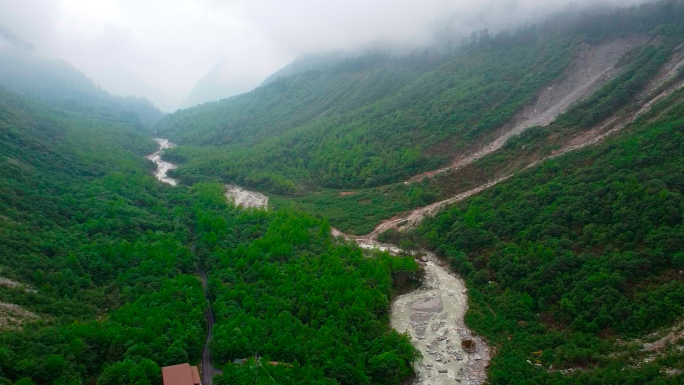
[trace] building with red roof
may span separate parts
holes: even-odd
[[[187,363],[177,365],[164,367],[163,366],[162,371],[163,385],[201,385],[200,377],[197,366],[191,366]]]

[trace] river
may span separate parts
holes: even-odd
[[[486,371],[490,358],[489,347],[478,337],[473,335],[464,322],[464,316],[468,306],[467,290],[462,279],[452,274],[449,270],[434,254],[428,252],[419,260],[425,270],[425,277],[422,288],[396,298],[391,307],[391,326],[399,332],[409,334],[413,344],[424,356],[413,364],[417,375],[415,383],[438,385],[460,382],[467,384],[483,384],[487,377]]]
[[[413,364],[417,375],[413,383],[438,385],[455,383],[472,384],[483,384],[486,380],[486,371],[490,358],[489,348],[481,339],[473,335],[464,323],[464,315],[467,309],[467,291],[462,280],[455,275],[432,253],[421,251],[424,256],[417,260],[425,270],[425,279],[421,288],[395,298],[391,308],[391,326],[399,332],[408,332],[413,344],[423,356]],[[269,199],[265,194],[247,190],[235,185],[226,185],[226,197],[238,207],[267,209]],[[166,139],[154,138],[161,148],[147,157],[157,165],[154,175],[161,182],[176,186],[178,181],[166,175],[169,170],[175,169],[177,165],[162,160],[163,150],[176,147]],[[379,230],[367,235],[358,237],[347,235],[336,229],[332,229],[332,235],[357,242],[359,246],[366,250],[375,249],[398,255],[403,251],[395,245],[382,243],[377,241]],[[212,376],[221,372],[211,366],[210,352],[208,348],[211,335],[209,330],[203,354],[203,373],[209,384]],[[435,214],[423,207],[420,220],[426,214]],[[211,313],[210,306],[206,317],[211,327]],[[207,278],[200,268],[200,276]]]
[[[422,250],[415,254],[423,256],[416,259],[425,271],[425,277],[421,287],[409,293],[397,297],[393,302],[391,308],[391,326],[400,333],[407,332],[415,348],[421,352],[422,357],[413,363],[416,377],[413,383],[437,385],[460,383],[474,385],[484,384],[487,378],[487,370],[491,357],[490,349],[480,337],[474,336],[465,323],[464,316],[468,306],[467,290],[463,280],[451,272],[449,267],[433,253]],[[395,245],[379,243],[371,237],[352,237],[333,228],[332,235],[355,241],[362,249],[386,251],[395,255],[401,253],[401,249]]]
[[[177,168],[177,165],[162,160],[162,154],[165,149],[172,148],[176,145],[172,143],[166,139],[160,138],[153,138],[158,143],[160,147],[157,151],[152,154],[146,157],[157,165],[157,169],[154,174],[157,179],[162,182],[174,186],[178,185],[176,180],[167,176],[168,171]]]
[[[233,202],[237,207],[248,208],[258,208],[267,209],[269,198],[265,195],[258,192],[247,190],[235,185],[225,184],[226,190],[225,196],[228,200]]]

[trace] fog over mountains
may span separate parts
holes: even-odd
[[[216,0],[201,0],[190,3],[177,0],[167,1],[159,8],[154,1],[136,2],[109,0],[90,2],[77,0],[45,2],[38,0],[25,0],[20,3],[4,2],[0,4],[0,25],[47,56],[63,58],[113,94],[142,96],[151,100],[164,111],[172,111],[178,107],[248,91],[262,83],[265,79],[300,56],[322,52],[354,50],[377,42],[414,47],[426,45],[436,36],[445,34],[461,36],[486,27],[495,30],[522,24],[560,10],[599,4],[595,1],[490,0],[477,2],[433,0],[425,2],[380,0],[370,3],[360,1],[323,3],[305,0],[284,3],[270,0],[224,2]],[[600,4],[625,6],[644,2],[640,0],[604,0]],[[217,71],[221,73],[220,81],[215,81]]]
[[[0,0],[0,385],[454,385],[684,385],[684,0],[554,0],[190,0]]]

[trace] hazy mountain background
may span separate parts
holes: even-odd
[[[150,125],[156,123],[165,114],[148,99],[136,96],[117,96],[105,90],[67,62],[61,59],[47,57],[38,52],[32,44],[24,42],[4,29],[0,39],[0,85],[11,91],[61,105],[74,109],[93,108],[112,111],[118,113],[134,113],[142,123]]]

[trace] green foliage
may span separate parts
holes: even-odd
[[[571,59],[575,40],[570,38],[546,39],[536,38],[522,45],[478,48],[448,55],[427,54],[424,60],[373,53],[340,64],[324,71],[306,73],[283,78],[241,96],[177,112],[162,120],[157,127],[158,131],[182,145],[169,152],[170,159],[187,161],[173,173],[187,184],[210,177],[283,195],[292,195],[312,184],[333,188],[370,187],[395,182],[447,162],[452,148],[465,146],[505,122],[543,86],[561,74]]]
[[[492,383],[585,383],[602,379],[607,383],[647,382],[659,378],[660,383],[679,383],[677,378],[663,377],[659,369],[664,366],[679,368],[679,364],[660,362],[638,369],[610,359],[610,355],[621,350],[608,336],[639,337],[652,330],[668,326],[683,316],[684,285],[679,274],[684,237],[682,190],[684,186],[679,179],[684,172],[683,141],[684,105],[677,103],[678,94],[663,102],[668,108],[641,120],[628,131],[598,148],[576,152],[547,162],[425,221],[419,232],[448,259],[454,268],[468,279],[471,306],[465,321],[500,348],[491,364]],[[536,369],[525,360],[538,360],[545,366],[591,369],[569,377]],[[531,355],[538,351],[544,352],[539,358]]]
[[[153,385],[161,382],[161,372],[159,366],[149,359],[143,359],[137,362],[127,359],[125,361],[116,363],[106,367],[103,373],[97,380],[97,385]]]
[[[359,248],[337,244],[331,237],[327,221],[287,211],[268,213],[261,211],[238,212],[234,211],[209,209],[203,205],[196,205],[198,245],[197,250],[209,272],[209,286],[216,318],[212,342],[212,355],[216,361],[227,364],[221,383],[239,383],[254,375],[248,364],[233,368],[232,360],[252,357],[256,353],[271,360],[286,364],[281,367],[265,365],[261,374],[266,382],[268,373],[280,383],[293,384],[300,382],[353,384],[372,383],[399,383],[412,373],[411,364],[416,354],[409,340],[389,327],[389,305],[393,290],[392,274],[415,272],[418,266],[411,259],[391,257],[386,254],[374,259],[365,258]],[[216,190],[214,195],[221,198],[221,190]]]
[[[439,186],[427,179],[421,183],[404,184],[402,183],[369,189],[346,192],[338,190],[319,190],[303,196],[293,198],[278,196],[271,196],[271,203],[277,208],[283,208],[294,207],[299,210],[322,216],[330,220],[333,226],[347,233],[360,235],[369,233],[383,220],[392,217],[396,214],[433,203],[445,194]]]
[[[382,221],[413,209],[455,196],[490,180],[496,175],[504,175],[519,170],[540,157],[547,156],[580,132],[592,127],[610,117],[636,113],[640,106],[637,102],[646,84],[654,79],[667,57],[673,55],[673,48],[682,42],[682,35],[664,41],[655,47],[649,45],[632,51],[622,63],[625,67],[622,73],[609,82],[587,99],[576,104],[547,127],[533,127],[509,139],[502,149],[486,156],[474,163],[455,172],[445,172],[432,178],[426,178],[420,183],[400,183],[374,188],[357,190],[352,193],[335,190],[319,190],[300,197],[274,197],[273,202],[277,207],[285,207],[292,202],[297,209],[326,216],[333,226],[343,231],[359,235],[368,233]],[[659,94],[668,86],[679,80],[681,76],[672,81],[664,83],[654,94]],[[657,103],[653,108],[660,108]]]
[[[64,111],[0,92],[0,238],[0,274],[23,284],[16,287],[0,286],[0,301],[19,305],[41,317],[27,322],[19,329],[4,329],[0,337],[0,383],[73,384],[77,383],[118,384],[159,384],[161,366],[199,361],[206,334],[205,325],[206,298],[196,272],[195,248],[209,268],[209,290],[217,316],[213,342],[215,359],[223,363],[251,354],[254,345],[264,354],[288,365],[273,368],[280,383],[399,383],[412,374],[412,363],[416,353],[407,337],[390,330],[388,319],[389,303],[394,292],[393,275],[412,275],[418,268],[412,260],[384,255],[374,259],[363,258],[360,249],[332,240],[328,222],[292,212],[239,211],[227,205],[222,184],[201,182],[189,188],[170,189],[154,182],[141,155],[154,151],[153,141],[136,132],[129,122],[101,121],[97,116]],[[252,370],[228,367],[223,380],[234,383]],[[237,338],[236,329],[247,336]]]
[[[41,105],[2,91],[0,95],[0,154],[2,164],[0,182],[0,275],[21,282],[25,287],[0,287],[0,301],[16,304],[39,315],[40,319],[25,324],[21,330],[4,330],[0,338],[0,374],[23,383],[54,384],[91,383],[104,371],[101,383],[159,383],[159,365],[197,360],[204,341],[204,310],[206,303],[199,281],[194,276],[194,258],[185,245],[187,232],[169,202],[181,204],[190,199],[181,192],[173,192],[159,186],[148,173],[142,155],[153,151],[155,145],[127,121],[103,120],[97,115],[75,113]]]
[[[376,187],[400,181],[449,162],[453,153],[477,144],[506,122],[544,86],[560,76],[571,61],[578,44],[637,34],[657,35],[665,39],[683,35],[684,8],[680,0],[611,11],[559,17],[554,22],[490,36],[488,31],[476,32],[456,50],[428,50],[398,57],[386,52],[376,51],[323,68],[280,78],[246,94],[174,113],[162,120],[156,127],[159,132],[181,145],[167,153],[169,158],[184,163],[173,173],[186,185],[202,180],[216,179],[285,196],[301,195],[315,187],[340,189]],[[652,47],[626,56],[620,64],[633,62],[630,69],[608,87],[575,107],[574,112],[560,119],[566,126],[587,127],[605,118],[637,93],[663,62],[665,56],[661,50]]]

